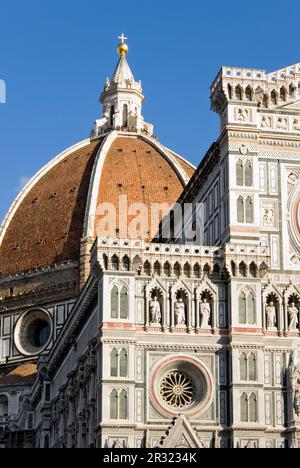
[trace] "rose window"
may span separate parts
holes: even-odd
[[[192,379],[186,374],[182,372],[176,371],[172,371],[161,381],[160,391],[162,398],[170,407],[179,409],[190,407],[195,401],[195,387]]]

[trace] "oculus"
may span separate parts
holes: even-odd
[[[53,329],[51,317],[48,312],[42,309],[32,309],[21,316],[17,322],[14,333],[14,338],[15,346],[22,355],[29,356],[37,355],[44,351],[47,347],[50,341]]]

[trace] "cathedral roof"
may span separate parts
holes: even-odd
[[[102,138],[86,140],[59,155],[35,176],[20,194],[3,222],[0,234],[0,277],[69,261],[79,261],[81,239],[86,236],[96,238],[97,206],[102,203],[110,203],[118,207],[119,195],[127,195],[129,205],[138,202],[144,203],[149,208],[152,203],[167,203],[171,205],[175,203],[194,172],[193,166],[161,145],[153,138],[142,135],[114,131]],[[149,240],[149,232],[145,232],[144,238]]]
[[[7,375],[0,377],[0,386],[27,384],[32,384],[36,378],[37,372],[37,366],[34,364],[23,364],[8,373]]]

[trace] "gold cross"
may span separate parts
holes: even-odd
[[[120,39],[122,44],[127,40],[128,40],[128,37],[125,36],[123,32],[122,35],[119,37],[117,38]]]

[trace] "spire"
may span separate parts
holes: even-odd
[[[126,58],[129,50],[128,44],[125,42],[127,38],[123,33],[119,38],[120,42],[117,49],[118,53],[120,57],[118,63],[111,79],[107,79],[104,89],[100,97],[100,103],[103,104],[103,118],[96,121],[93,133],[95,137],[112,129],[136,132],[142,132],[153,135],[153,126],[144,122],[142,115],[142,106],[144,98],[141,81],[136,82]]]

